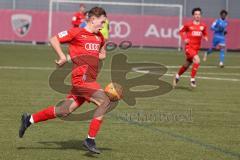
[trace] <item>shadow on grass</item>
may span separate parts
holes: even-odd
[[[84,155],[84,156],[91,157],[96,157],[94,153],[90,152],[84,147],[83,146],[83,141],[77,140],[69,140],[67,141],[45,141],[37,142],[46,146],[44,147],[17,147],[18,150],[22,150],[29,149],[29,150],[34,149],[38,150],[36,149],[57,150],[78,150],[87,151]],[[97,148],[101,151],[110,151],[113,149],[109,148],[103,148],[99,147]],[[58,145],[58,147],[49,147],[52,145]]]
[[[191,91],[195,90],[191,87],[183,86],[177,86],[173,89],[178,90],[178,89],[181,90]]]

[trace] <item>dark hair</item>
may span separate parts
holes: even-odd
[[[224,15],[222,14],[228,15],[228,12],[225,10],[221,10],[220,15]]]
[[[90,10],[88,13],[88,16],[89,18],[93,16],[99,17],[103,15],[103,16],[107,17],[106,12],[103,8],[99,7],[94,7],[91,9]]]
[[[197,7],[198,8],[193,8],[192,13],[193,16],[196,11],[200,11],[202,14],[202,12],[201,8]]]

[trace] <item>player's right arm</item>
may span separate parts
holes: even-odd
[[[219,24],[218,20],[216,20],[212,23],[211,28],[211,30],[215,31],[219,31],[219,27],[218,22]]]
[[[185,44],[189,43],[189,39],[187,37],[188,27],[189,26],[185,25],[181,27],[179,31],[179,33],[182,39],[185,43]]]
[[[67,61],[67,59],[61,48],[60,43],[57,37],[58,36],[52,36],[54,37],[50,38],[50,43],[51,45],[55,51],[55,52],[58,56],[58,60],[55,60],[55,63],[59,66],[60,66],[64,65]]]
[[[51,38],[50,39],[50,43],[52,46],[54,50],[58,57],[58,60],[55,60],[55,62],[58,66],[62,66],[63,65],[67,62],[67,58],[65,54],[63,52],[61,47],[61,43],[67,43],[71,42],[74,37],[79,33],[79,29],[77,28],[73,28],[67,31],[63,31],[59,33],[57,34],[59,35],[54,36]]]

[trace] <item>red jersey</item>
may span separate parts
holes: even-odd
[[[84,13],[76,12],[72,18],[72,23],[73,27],[79,27],[79,25],[83,22],[84,22],[85,17]]]
[[[192,20],[191,22],[186,23],[185,25],[181,27],[179,33],[183,40],[188,39],[189,39],[189,43],[185,45],[187,49],[189,47],[196,50],[199,50],[201,45],[201,40],[203,36],[206,37],[207,35],[207,27],[204,23],[194,24]]]
[[[99,64],[99,55],[101,47],[105,44],[103,35],[99,32],[97,33],[93,33],[89,32],[83,28],[71,28],[70,30],[61,32],[57,35],[58,40],[62,43],[68,43],[69,45],[68,50],[69,48],[69,53],[73,63],[72,79],[72,83],[74,84],[78,84],[84,82],[88,82],[95,81],[97,77]]]

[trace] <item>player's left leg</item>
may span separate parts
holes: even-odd
[[[107,96],[103,90],[100,89],[97,91],[91,96],[90,101],[96,104],[97,108],[91,121],[89,126],[88,137],[84,140],[83,145],[90,151],[99,154],[100,152],[96,147],[95,138],[97,135],[102,123],[104,115],[111,106],[112,103]]]
[[[225,48],[221,48],[220,51],[220,60],[219,65],[222,69],[224,66],[225,52]]]
[[[220,56],[220,60],[219,65],[222,69],[224,66],[225,52],[225,48],[226,44],[225,43],[225,39],[224,38],[222,39],[221,40],[219,44],[220,54],[219,58]]]
[[[190,83],[192,87],[196,87],[196,82],[195,78],[199,67],[200,65],[200,59],[198,55],[196,54],[193,58],[193,62],[191,74],[191,80],[190,78],[191,83]]]

